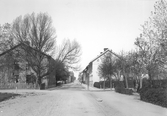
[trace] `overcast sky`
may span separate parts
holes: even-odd
[[[42,12],[46,12],[52,17],[53,23],[54,28],[55,26],[57,38],[57,42],[60,43],[64,38],[75,39],[81,44],[82,48],[82,54],[81,61],[82,69],[84,69],[92,59],[94,59],[99,53],[103,51],[103,48],[107,48],[111,49],[118,54],[121,50],[128,51],[134,48],[134,42],[136,37],[140,34],[141,30],[141,26],[149,17],[153,8],[154,4],[156,0],[0,0],[0,24],[8,23],[12,23],[15,18],[21,15],[25,15],[25,14],[34,12],[37,13]]]

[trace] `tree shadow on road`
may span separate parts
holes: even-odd
[[[91,92],[111,92],[111,90],[88,90]]]
[[[55,87],[47,89],[49,91],[60,90],[64,90],[77,91],[81,91],[85,89],[84,87],[80,86],[62,86],[60,87]]]

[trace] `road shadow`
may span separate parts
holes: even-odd
[[[49,91],[59,90],[63,90],[76,91],[81,91],[85,90],[85,88],[78,84],[64,84],[64,85],[57,87],[55,87],[47,89]]]
[[[91,92],[110,92],[114,90],[112,90],[88,90]]]

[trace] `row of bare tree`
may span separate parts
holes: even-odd
[[[111,76],[119,77],[121,73],[123,75],[126,81],[126,87],[128,87],[127,79],[130,75],[134,77],[135,78],[141,78],[142,74],[148,74],[148,75],[150,82],[154,79],[162,79],[167,78],[166,76],[167,72],[167,1],[165,0],[160,0],[155,3],[153,12],[151,12],[151,16],[150,16],[148,21],[146,21],[142,27],[142,32],[139,37],[137,37],[135,42],[136,48],[135,50],[128,53],[122,52],[117,59],[113,59],[113,55],[111,54],[109,58],[108,57],[104,58],[102,63],[99,67],[99,73],[101,77],[108,78]]]
[[[37,14],[33,13],[31,14],[27,14],[23,16],[20,16],[15,19],[14,20],[12,24],[7,23],[1,26],[0,27],[0,53],[2,53],[8,50],[21,43],[26,44],[27,47],[22,48],[26,51],[27,55],[23,58],[28,62],[29,65],[37,75],[38,84],[41,84],[41,79],[45,76],[50,75],[48,74],[55,70],[57,77],[63,78],[68,73],[69,73],[68,69],[73,69],[78,70],[79,66],[78,65],[81,53],[81,48],[78,42],[74,40],[75,41],[71,41],[68,39],[63,41],[65,42],[60,45],[56,45],[56,33],[55,29],[52,24],[52,20],[50,16],[46,13],[39,13]],[[54,62],[50,65],[43,62],[46,57],[49,58],[53,57],[54,58]],[[45,68],[50,68],[49,72],[43,71],[47,69]]]

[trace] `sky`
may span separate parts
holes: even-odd
[[[46,12],[52,17],[53,25],[56,30],[57,39],[56,37],[57,44],[60,44],[64,39],[68,39],[72,40],[75,39],[81,45],[82,49],[82,54],[80,63],[82,71],[89,63],[93,59],[102,52],[104,48],[110,48],[113,52],[118,53],[123,50],[127,52],[135,48],[134,44],[135,38],[139,36],[141,32],[141,25],[146,21],[147,21],[153,10],[154,6],[156,0],[0,0],[0,24],[8,23],[12,23],[15,18],[21,15],[24,16],[25,14],[34,12],[37,13],[42,12]]]

